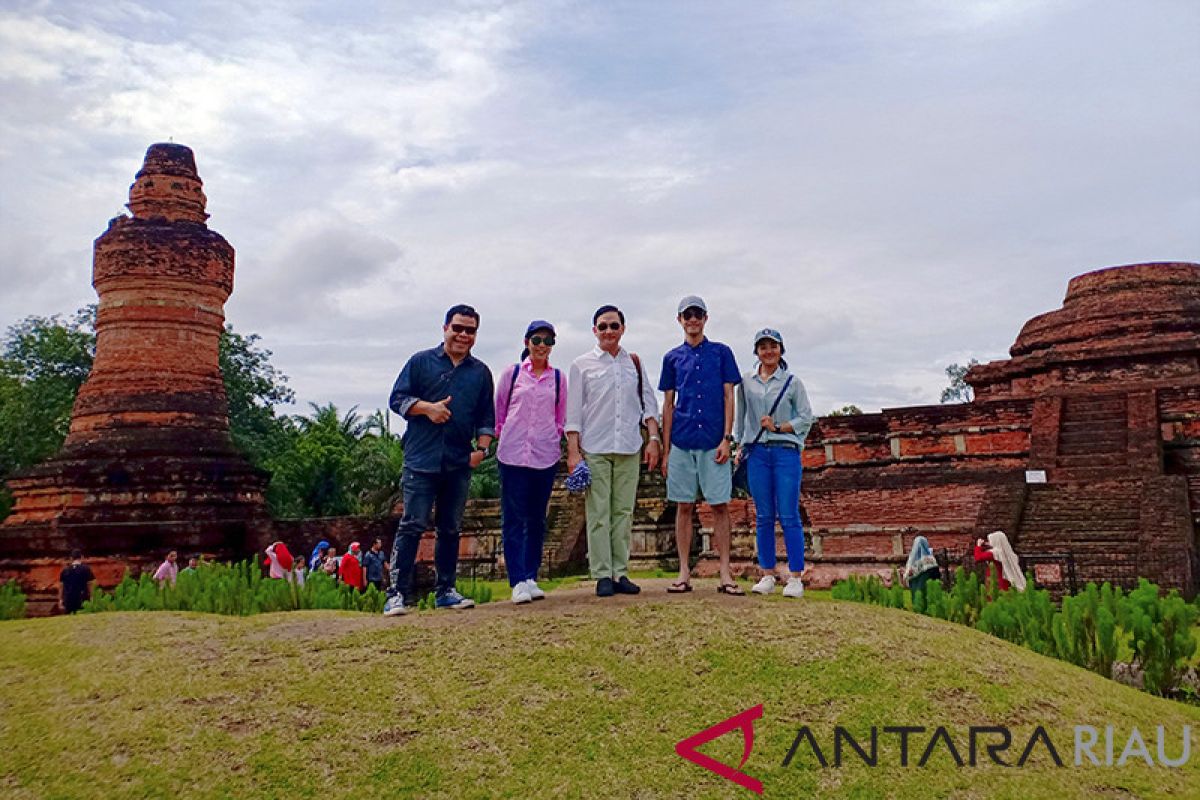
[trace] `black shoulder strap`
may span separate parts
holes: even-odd
[[[510,409],[511,407],[513,393],[519,372],[520,364],[518,363],[513,366],[512,374],[509,385],[509,393],[507,398],[506,409]]]
[[[643,395],[643,376],[641,362],[639,357],[636,353],[630,352],[631,359],[635,365],[637,377],[637,391],[639,404],[644,417],[645,414],[645,403]]]
[[[558,368],[554,368],[555,378],[555,406],[556,410],[560,400],[560,382],[561,374]]]
[[[773,417],[779,405],[791,382],[793,376],[789,374],[784,384],[769,411],[767,416]],[[751,444],[757,444],[761,439],[767,428],[760,427],[759,432]]]

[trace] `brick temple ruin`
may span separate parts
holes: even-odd
[[[99,297],[93,370],[75,400],[67,439],[58,455],[8,481],[14,496],[13,510],[0,527],[0,577],[15,576],[39,597],[55,586],[64,557],[74,546],[83,549],[101,585],[115,583],[127,568],[162,556],[165,547],[229,558],[243,552],[248,535],[270,522],[263,495],[268,475],[252,466],[233,444],[218,353],[225,304],[233,288],[234,250],[222,236],[207,227],[206,201],[191,149],[175,144],[151,145],[129,191],[130,216],[116,217],[94,244],[93,285]]]
[[[1062,308],[1027,321],[1006,359],[975,367],[965,376],[975,393],[970,403],[885,409],[881,413],[819,418],[806,441],[801,503],[806,526],[810,585],[824,586],[852,572],[889,573],[903,561],[915,535],[925,535],[937,549],[965,550],[977,536],[1004,529],[1022,556],[1054,562],[1068,556],[1080,579],[1129,583],[1141,575],[1192,594],[1197,588],[1197,525],[1200,521],[1200,263],[1148,263],[1099,270],[1071,279]],[[99,295],[96,363],[74,406],[69,434],[59,455],[8,481],[16,499],[13,512],[0,527],[0,579],[16,577],[32,595],[31,609],[46,611],[63,558],[73,546],[84,549],[102,585],[113,585],[126,569],[151,565],[168,547],[227,559],[254,553],[276,538],[303,554],[321,537],[340,546],[382,535],[389,544],[397,517],[271,520],[262,499],[266,478],[232,446],[217,352],[225,302],[232,291],[234,256],[228,242],[206,226],[205,199],[190,149],[176,144],[152,145],[130,191],[131,217],[118,217],[95,243],[94,285]],[[644,473],[634,516],[633,567],[675,569],[674,516],[660,476]],[[460,576],[502,574],[498,500],[471,500],[462,536]],[[578,571],[586,561],[582,501],[557,488],[551,502],[545,565],[553,573]],[[733,501],[735,564],[747,575],[754,568],[753,508],[747,500]],[[711,519],[702,505],[695,550],[700,574],[715,572],[715,556],[708,547]],[[432,534],[419,551],[419,576],[429,574]]]

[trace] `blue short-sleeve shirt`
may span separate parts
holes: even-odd
[[[733,353],[727,345],[705,339],[694,347],[685,342],[665,354],[658,388],[662,391],[676,391],[670,446],[688,449],[709,450],[719,446],[724,434],[724,384],[740,384],[741,378]]]

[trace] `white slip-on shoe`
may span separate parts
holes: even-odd
[[[515,585],[512,589],[512,603],[518,605],[532,602],[532,597],[528,590],[526,582],[522,582]]]
[[[398,594],[388,597],[382,613],[386,617],[392,617],[406,614],[408,610],[404,605],[402,596]]]
[[[767,595],[772,594],[776,586],[776,578],[769,574],[764,576],[752,587],[751,591],[756,594]]]
[[[788,581],[783,591],[783,596],[791,598],[799,598],[803,596],[804,588],[801,578],[797,577],[791,577]]]
[[[529,579],[524,582],[524,585],[533,601],[545,599],[546,593],[537,584],[535,579]]]

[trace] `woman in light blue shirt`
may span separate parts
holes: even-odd
[[[747,460],[747,477],[756,512],[756,539],[759,563],[764,575],[751,590],[757,594],[771,594],[776,586],[776,561],[775,528],[777,519],[783,529],[789,571],[783,596],[797,598],[803,595],[804,540],[799,508],[802,448],[814,418],[804,386],[796,376],[790,374],[782,357],[785,350],[781,334],[776,329],[764,328],[754,335],[754,351],[759,363],[754,370],[746,373],[737,388],[736,438],[741,444],[737,458]],[[772,415],[771,409],[778,397],[779,403]]]

